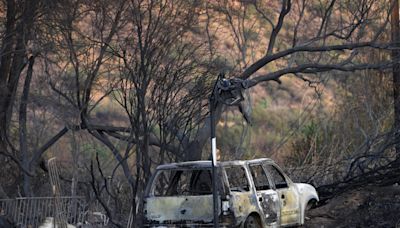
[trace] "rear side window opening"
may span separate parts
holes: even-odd
[[[149,195],[160,196],[178,196],[185,195],[183,196],[198,195],[207,195],[212,194],[212,174],[211,169],[173,169],[169,170],[158,170],[159,174],[154,179],[152,188]]]
[[[225,171],[228,179],[230,191],[235,192],[246,192],[250,190],[248,179],[244,167],[240,166],[232,166],[230,167],[225,167]]]

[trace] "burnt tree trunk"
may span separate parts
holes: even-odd
[[[396,48],[392,50],[392,60],[394,61],[393,70],[393,87],[394,109],[394,126],[396,133],[396,138],[400,138],[400,101],[399,97],[400,89],[400,62],[399,64],[400,51]],[[393,43],[396,47],[400,47],[400,40],[399,17],[399,4],[398,0],[394,0],[391,16],[391,38]],[[397,158],[400,159],[400,143],[397,143],[395,147],[396,149]]]
[[[22,127],[20,130],[20,146],[21,154],[17,157],[10,150],[14,147],[9,139],[10,127],[14,107],[17,94],[17,90],[21,74],[23,70],[26,66],[28,61],[28,54],[26,49],[28,42],[32,40],[33,36],[34,23],[37,9],[39,3],[38,0],[24,1],[7,0],[6,5],[7,9],[6,13],[5,32],[0,49],[0,138],[0,153],[9,156],[13,156],[13,158],[24,172],[24,180],[29,180],[29,178],[26,174],[29,164],[27,149],[26,122],[26,101],[29,93],[30,80],[29,71],[28,73],[24,90],[23,99],[27,98],[21,104],[20,123],[22,123]],[[29,194],[29,181],[24,183],[24,194]]]
[[[9,123],[9,107],[11,102],[10,99],[11,96],[9,90],[9,78],[8,78],[10,70],[12,59],[12,52],[15,40],[14,38],[15,34],[14,35],[16,20],[16,5],[14,0],[7,0],[6,4],[7,8],[6,14],[5,33],[3,37],[2,44],[0,51],[0,103],[0,152],[7,152],[7,131]]]
[[[188,145],[184,148],[185,156],[185,161],[190,161],[201,160],[203,156],[203,149],[204,147],[210,139],[211,133],[211,119],[209,116],[204,122],[203,126],[201,126],[197,133],[196,137],[188,143]],[[219,103],[216,108],[215,113],[215,123],[219,123],[218,122],[221,117],[223,110],[223,104]],[[208,158],[210,154],[211,156],[211,151],[207,151],[207,156]]]
[[[17,8],[17,1],[13,0],[7,0],[6,4],[7,8],[6,17],[6,26],[0,54],[1,58],[0,63],[0,150],[3,152],[7,152],[7,147],[9,143],[7,137],[8,132],[13,110],[14,103],[16,96],[19,78],[23,69],[27,63],[26,45],[32,38],[32,34],[36,10],[39,2],[35,0],[24,2],[22,9]],[[17,14],[23,14],[18,19]]]
[[[29,95],[30,87],[32,79],[33,72],[33,68],[35,57],[31,56],[29,60],[29,64],[24,84],[23,88],[23,92],[21,98],[19,112],[19,125],[20,149],[22,164],[26,170],[30,170],[30,158],[28,149],[27,134],[27,107]],[[24,196],[31,196],[31,191],[30,186],[31,178],[27,173],[23,173],[23,182],[24,180],[23,186]]]

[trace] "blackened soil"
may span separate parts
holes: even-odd
[[[360,189],[356,189],[343,194],[332,199],[325,205],[311,210],[308,217],[310,218],[304,227],[322,227],[326,228],[335,227],[391,227],[400,228],[400,186],[396,184],[397,185],[382,187],[370,186]]]

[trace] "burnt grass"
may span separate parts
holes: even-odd
[[[400,228],[400,186],[396,183],[395,185],[382,187],[372,186],[351,190],[333,198],[325,205],[312,209],[309,213],[309,219],[304,227],[391,227]]]

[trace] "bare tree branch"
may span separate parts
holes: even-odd
[[[283,69],[275,72],[264,75],[254,77],[254,78],[250,79],[249,86],[250,87],[254,86],[261,82],[272,80],[278,80],[282,76],[286,74],[307,73],[312,73],[325,72],[333,70],[348,72],[352,72],[358,70],[367,70],[365,69],[381,70],[389,68],[394,64],[390,61],[391,62],[372,64],[359,64],[346,66],[341,64],[303,64],[299,66],[288,68]]]
[[[303,52],[324,52],[335,51],[352,50],[362,48],[370,47],[370,48],[386,50],[390,49],[390,44],[384,43],[380,44],[372,42],[363,42],[359,43],[352,43],[339,45],[321,46],[297,46],[271,55],[267,55],[257,61],[247,68],[244,72],[239,75],[240,78],[245,79],[249,78],[253,74],[268,63],[284,57],[290,55],[294,53]]]
[[[286,15],[290,12],[291,8],[291,0],[284,0],[282,3],[282,5],[281,12],[280,12],[277,24],[274,26],[270,36],[269,42],[267,50],[266,55],[270,55],[273,53],[273,49],[275,45],[276,39],[283,25],[284,20]]]

